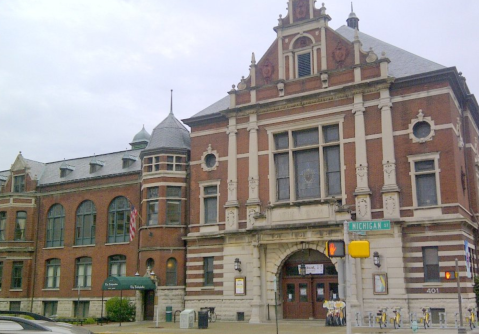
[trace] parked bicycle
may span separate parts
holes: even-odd
[[[429,327],[430,327],[431,320],[429,319],[431,318],[430,311],[430,307],[423,307],[422,309],[423,315],[422,319],[421,319],[424,325],[425,330],[426,329]]]
[[[215,307],[203,307],[199,309],[202,311],[208,311],[208,318],[209,322],[215,322],[217,320],[217,316],[215,312]]]
[[[387,309],[389,308],[383,308],[379,310],[377,314],[378,317],[377,320],[379,324],[380,328],[386,328],[387,326]]]
[[[474,308],[468,308],[469,315],[470,316],[466,317],[466,321],[469,321],[469,325],[472,331],[476,326],[476,309]]]
[[[394,317],[392,318],[393,320],[395,330],[396,329],[400,327],[401,319],[401,314],[400,312],[402,308],[400,307],[396,307],[393,309]]]

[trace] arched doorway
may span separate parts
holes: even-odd
[[[312,249],[305,249],[293,253],[285,262],[280,273],[282,282],[281,286],[283,302],[283,317],[286,319],[325,319],[327,310],[323,308],[324,300],[331,300],[338,299],[338,275],[335,266],[327,256],[320,252]],[[303,262],[306,267],[306,275],[302,276],[299,273],[299,267]]]

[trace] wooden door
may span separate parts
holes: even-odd
[[[153,320],[154,318],[154,309],[155,295],[155,291],[153,290],[147,290],[149,291],[145,291],[145,295],[144,314],[144,320]]]

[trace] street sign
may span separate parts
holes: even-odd
[[[349,232],[366,231],[389,230],[390,230],[391,226],[390,221],[359,221],[357,222],[349,222]]]

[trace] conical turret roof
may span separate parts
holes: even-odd
[[[149,144],[146,148],[146,150],[161,149],[161,148],[180,149],[190,149],[190,133],[182,123],[176,118],[171,111],[168,116],[158,125],[153,129]]]

